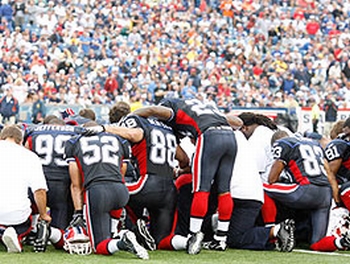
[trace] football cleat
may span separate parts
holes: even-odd
[[[341,237],[340,242],[341,246],[343,246],[345,248],[350,248],[350,231],[346,231],[342,236],[342,239]]]
[[[202,245],[203,249],[212,250],[221,251],[225,251],[227,249],[227,245],[225,241],[219,241],[214,239],[214,240],[206,242],[202,242],[204,243]]]
[[[147,250],[138,243],[135,235],[133,232],[128,230],[123,235],[120,242],[123,244],[123,248],[125,248],[125,250],[130,252],[137,256],[138,258],[147,260],[149,257]]]
[[[4,232],[3,237],[2,235],[2,240],[6,247],[8,253],[19,253],[23,250],[22,249],[21,245],[18,239],[18,236],[14,228],[12,227],[8,227]]]
[[[156,250],[156,244],[154,239],[149,232],[148,227],[147,229],[146,222],[142,219],[138,219],[136,223],[136,227],[135,234],[139,243],[144,247],[149,250],[152,251]]]
[[[204,232],[203,234],[200,230],[199,232],[192,234],[189,239],[187,243],[187,253],[191,255],[195,255],[200,253],[202,246],[202,242],[204,238]]]
[[[36,240],[37,233],[32,231],[24,238],[23,244],[24,243],[26,245],[33,246],[34,244],[35,238]]]
[[[49,238],[50,234],[50,230],[49,223],[43,220],[40,220],[37,225],[37,235],[35,240],[34,241],[34,252],[45,252]]]
[[[280,228],[276,236],[277,238],[277,249],[282,252],[291,252],[293,249],[295,245],[294,233],[295,227],[295,221],[292,219],[287,219],[280,223]]]

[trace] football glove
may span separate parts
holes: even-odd
[[[335,202],[336,207],[333,209],[341,207],[345,207],[342,201],[338,202]]]
[[[79,134],[83,134],[87,131],[86,130],[84,127],[78,126],[74,126],[74,133]]]
[[[100,133],[105,131],[105,127],[102,125],[98,126],[88,127],[83,128],[86,130],[81,133],[85,136],[92,136]]]
[[[34,245],[33,246],[34,252],[45,252],[50,235],[50,228],[49,223],[44,220],[40,220],[37,225],[37,232],[36,237],[34,241]]]
[[[82,210],[76,210],[73,215],[72,219],[67,229],[71,228],[72,227],[81,227],[86,228],[86,224],[84,219]]]

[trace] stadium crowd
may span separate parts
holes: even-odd
[[[312,106],[313,98],[321,108],[328,93],[339,107],[346,107],[350,101],[349,34],[350,1],[281,0],[269,1],[252,0],[236,1],[229,0],[221,1],[127,1],[123,0],[107,1],[69,1],[59,0],[48,1],[2,0],[0,8],[0,48],[0,86],[2,95],[7,95],[8,88],[12,89],[12,96],[20,103],[38,101],[32,96],[37,93],[40,100],[48,104],[78,104],[84,107],[94,104],[112,104],[118,101],[132,102],[132,108],[137,108],[141,105],[157,103],[164,97],[198,98],[217,105],[221,109],[228,110],[235,106],[251,107],[258,106],[286,107],[292,110],[299,106]],[[0,113],[8,115],[8,108],[2,107]]]

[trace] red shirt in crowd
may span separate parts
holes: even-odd
[[[314,21],[311,21],[306,24],[306,29],[307,33],[311,35],[315,35],[318,31],[320,28],[320,26],[318,22]]]
[[[303,19],[304,19],[304,11],[301,9],[296,9],[293,15],[293,19],[298,19],[296,18]]]
[[[116,89],[118,89],[118,83],[116,79],[112,76],[111,76],[107,78],[105,83],[104,85],[104,89],[109,93],[113,94]]]
[[[254,66],[252,70],[253,70],[253,74],[257,76],[259,76],[263,73],[263,69],[262,68],[258,66]]]
[[[336,27],[334,28],[328,32],[329,39],[330,38],[332,38],[337,36],[341,34],[341,31],[337,30]]]

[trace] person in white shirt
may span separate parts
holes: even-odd
[[[251,149],[251,153],[255,155],[254,159],[256,163],[263,182],[267,182],[268,174],[273,161],[271,150],[271,139],[273,134],[278,128],[276,124],[268,117],[260,114],[256,114],[251,112],[244,112],[237,117],[241,118],[244,124],[241,129],[242,133],[246,136],[250,144]]]
[[[271,141],[272,136],[278,128],[276,124],[268,117],[264,115],[260,114],[256,114],[251,112],[242,112],[238,117],[243,120],[243,125],[241,129],[242,132],[248,140],[251,153],[253,161],[257,164],[257,166],[261,179],[263,183],[268,183],[268,175],[270,170],[273,163],[273,158],[272,154]],[[275,215],[276,209],[273,202],[270,197],[264,194],[264,203],[261,210],[263,221],[266,226],[273,226],[275,223]]]
[[[242,249],[265,250],[271,250],[275,249],[275,244],[270,241],[277,238],[280,251],[291,251],[294,244],[294,233],[293,222],[288,219],[277,225],[268,227],[260,226],[255,225],[257,219],[264,201],[264,195],[262,183],[260,176],[259,170],[254,161],[255,157],[252,155],[251,144],[241,131],[235,131],[237,146],[237,152],[235,164],[232,175],[230,192],[234,203],[234,207],[231,218],[230,223],[227,241],[228,247]],[[205,244],[203,247],[206,248]]]
[[[22,246],[20,240],[24,236],[29,233],[31,226],[31,220],[30,216],[32,211],[31,206],[31,202],[28,197],[28,187],[33,192],[35,201],[40,215],[40,219],[50,223],[51,218],[46,211],[46,195],[47,187],[40,160],[36,155],[22,146],[22,131],[15,125],[6,126],[1,132],[0,137],[0,165],[2,169],[0,176],[1,181],[0,190],[0,226],[5,227],[4,231],[1,238],[6,247],[8,252],[22,252]]]

